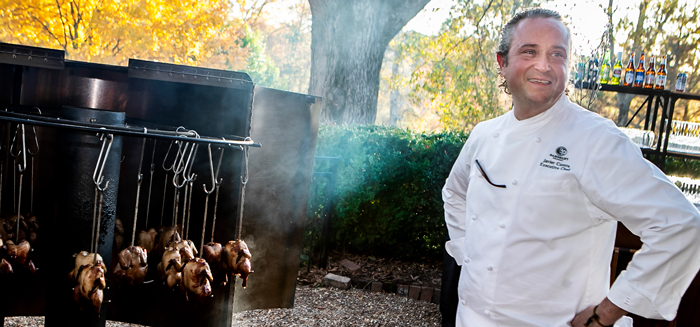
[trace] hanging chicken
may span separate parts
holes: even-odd
[[[24,239],[28,240],[31,244],[35,243],[38,237],[39,226],[37,216],[29,212],[26,219],[22,217],[20,218],[21,222],[20,223],[19,238],[20,240]]]
[[[5,242],[6,252],[6,256],[9,260],[9,262],[15,270],[20,267],[26,268],[30,273],[34,274],[37,269],[32,261],[29,257],[33,250],[31,247],[29,242],[23,239],[19,244],[15,245],[13,241],[8,240]]]
[[[79,304],[81,309],[89,303],[98,317],[103,299],[103,291],[106,286],[103,265],[99,264],[88,263],[88,264],[80,266],[76,272],[78,285],[73,290],[73,299]]]
[[[227,274],[224,272],[221,260],[222,247],[220,243],[210,242],[202,246],[202,258],[206,260],[209,264],[215,279],[215,280],[220,281],[222,285],[226,285],[227,281]]]
[[[214,280],[209,266],[205,260],[201,258],[196,258],[185,262],[184,267],[182,267],[182,281],[180,284],[180,288],[188,301],[190,295],[194,296],[197,301],[201,301],[206,297],[211,295],[212,291],[211,282]]]
[[[89,304],[98,317],[104,296],[102,291],[106,288],[105,273],[107,269],[102,258],[99,254],[100,227],[102,220],[102,207],[104,192],[109,185],[109,181],[104,181],[102,174],[104,165],[107,161],[113,138],[113,134],[98,134],[102,142],[102,146],[97,164],[93,176],[93,182],[95,185],[95,201],[93,204],[93,210],[92,239],[90,243],[90,252],[86,251],[82,251],[73,255],[74,259],[74,266],[72,270],[69,274],[70,279],[74,282],[73,297],[80,307],[81,310]],[[108,141],[110,145],[106,147],[107,151],[103,153]],[[97,201],[97,195],[99,191],[99,201]]]
[[[245,241],[239,240],[234,241],[229,241],[223,248],[221,252],[221,260],[223,268],[227,275],[238,275],[242,280],[242,287],[246,289],[248,275],[253,272],[252,269],[250,260],[252,256]]]
[[[192,259],[199,253],[191,240],[184,240],[180,239],[170,243],[168,247],[172,247],[179,251],[183,260]],[[179,234],[178,237],[179,238]]]
[[[182,266],[183,262],[179,251],[174,248],[170,247],[164,250],[162,257],[162,261],[158,264],[157,269],[160,277],[168,288],[173,288],[181,282],[182,276],[180,267]]]
[[[159,256],[163,254],[165,250],[173,240],[177,239],[175,235],[176,231],[175,228],[169,227],[162,227],[158,233],[156,239],[155,245],[153,249],[153,255]]]
[[[122,250],[118,255],[118,262],[114,268],[114,278],[119,282],[128,284],[132,287],[143,283],[148,270],[147,259],[147,252],[139,246],[130,246]]]
[[[17,217],[16,213],[12,215],[9,215],[3,218],[0,218],[0,237],[6,240],[11,240],[16,238]]]
[[[74,283],[77,283],[78,281],[80,270],[82,266],[90,264],[101,267],[106,272],[106,268],[103,262],[104,262],[102,258],[99,254],[91,253],[86,252],[88,251],[82,251],[73,255],[74,261],[74,268],[69,274],[69,276]]]
[[[252,257],[246,243],[240,239],[234,241],[230,241],[222,247],[219,243],[210,242],[203,247],[202,256],[207,262],[211,263],[215,275],[222,280],[221,284],[225,286],[228,282],[228,275],[238,275],[242,280],[242,287],[246,289],[248,275],[253,272],[250,260]]]
[[[139,232],[137,244],[149,253],[153,253],[152,252],[155,246],[155,242],[157,234],[157,231],[153,228],[151,228],[147,231],[143,230]]]

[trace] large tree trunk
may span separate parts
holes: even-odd
[[[619,110],[618,115],[617,122],[617,126],[623,127],[627,124],[629,117],[629,110],[631,101],[634,96],[633,94],[617,93],[618,105]]]
[[[380,72],[383,56],[389,42],[413,16],[414,17],[430,0],[309,0],[312,14],[312,58],[309,94],[323,97],[322,114],[322,122],[328,123],[373,124],[376,117]]]

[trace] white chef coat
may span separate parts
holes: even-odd
[[[700,267],[700,213],[667,178],[660,170],[644,159],[639,148],[610,121],[580,107],[563,95],[552,108],[534,117],[519,122],[511,111],[500,117],[478,124],[473,130],[454,165],[442,191],[447,226],[451,240],[446,245],[447,252],[462,266],[459,284],[460,305],[500,326],[565,326],[577,313],[607,297],[621,309],[649,318],[673,320],[682,296]],[[610,264],[618,220],[640,238],[644,244],[613,285],[609,287]],[[489,184],[475,164],[476,159],[494,184],[504,184],[507,188],[498,188]]]

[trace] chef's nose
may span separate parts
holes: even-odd
[[[536,59],[534,68],[537,70],[542,72],[549,71],[550,67],[548,60],[549,60],[548,56],[544,54],[540,54]]]

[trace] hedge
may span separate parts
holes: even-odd
[[[445,229],[441,190],[452,166],[467,138],[466,134],[452,132],[436,133],[418,133],[392,127],[372,126],[321,126],[318,135],[316,156],[340,157],[336,171],[335,194],[331,214],[330,245],[338,249],[406,259],[429,257],[441,258]],[[323,191],[328,179],[316,178],[312,186],[308,213],[306,246],[313,242],[318,249],[319,223],[325,197]],[[329,171],[329,165],[327,160],[316,160],[314,171]]]

